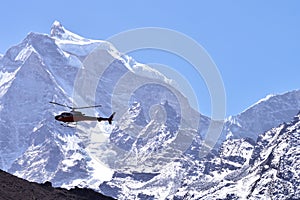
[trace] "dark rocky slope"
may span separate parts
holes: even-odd
[[[90,189],[75,188],[70,190],[52,187],[51,183],[47,182],[43,184],[36,183],[27,181],[14,176],[1,170],[0,171],[0,199],[3,200],[45,200],[112,200],[113,198],[105,196]]]

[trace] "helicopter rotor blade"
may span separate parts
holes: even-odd
[[[58,103],[50,101],[49,103],[50,103],[61,106],[66,107],[70,109],[74,109],[73,108],[67,105],[65,105]]]
[[[102,105],[94,105],[96,106],[91,106],[79,107],[75,107],[72,109],[82,109],[89,108],[102,107]]]
[[[79,107],[73,107],[66,105],[65,105],[58,103],[50,101],[49,103],[50,103],[61,106],[66,107],[72,110],[81,109],[90,108],[101,107],[102,105],[89,106]]]

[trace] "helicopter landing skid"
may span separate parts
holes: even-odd
[[[62,126],[70,128],[76,128],[77,123],[75,121],[74,123],[70,122],[71,123],[60,123]]]

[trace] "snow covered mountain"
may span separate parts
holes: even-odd
[[[105,41],[85,39],[65,29],[59,22],[55,22],[51,29],[51,34],[29,33],[21,43],[9,49],[1,59],[0,76],[0,111],[1,117],[0,126],[1,144],[0,167],[25,179],[38,182],[51,181],[56,186],[63,186],[86,185],[97,189],[101,182],[110,178],[113,172],[109,167],[118,168],[119,163],[109,163],[113,159],[109,156],[112,152],[117,155],[123,150],[119,144],[126,142],[123,136],[119,138],[114,137],[119,130],[126,135],[132,126],[140,129],[147,137],[134,143],[130,152],[123,155],[125,157],[138,149],[140,158],[155,145],[154,153],[176,139],[177,132],[179,128],[179,121],[183,120],[182,127],[189,127],[189,123],[196,123],[189,118],[181,119],[180,109],[176,106],[179,100],[184,102],[185,107],[181,109],[189,113],[194,119],[201,118],[201,122],[207,125],[208,119],[190,108],[185,97],[178,93],[176,98],[163,84],[172,82],[163,75],[145,65],[139,64],[129,57],[120,53],[109,43]],[[111,62],[105,72],[96,93],[96,100],[103,105],[103,109],[90,113],[94,115],[98,114],[105,115],[111,113],[111,98],[112,87],[118,79],[126,73],[131,75],[135,80],[146,80],[157,84],[145,84],[133,94],[130,100],[132,104],[127,112],[132,112],[138,104],[143,105],[143,111],[136,120],[117,114],[116,118],[120,123],[116,122],[115,127],[104,123],[79,123],[76,129],[62,126],[54,120],[54,115],[65,109],[47,103],[52,100],[64,104],[73,105],[73,90],[76,78],[80,70],[84,68],[84,63],[95,49],[99,50],[101,61],[99,68],[106,62]],[[149,95],[149,91],[161,93],[159,98],[151,99]],[[187,147],[191,141],[187,141],[177,153],[178,157]],[[116,108],[128,106],[117,101]],[[80,96],[87,103],[91,103],[91,99]],[[168,156],[164,155],[165,161],[159,165],[170,161]],[[122,99],[122,94],[115,94],[116,99]],[[121,85],[121,90],[126,89],[126,85]],[[181,128],[181,132],[187,132],[186,128]],[[161,112],[165,114],[165,118],[160,116]],[[193,134],[197,134],[197,130],[192,130]],[[135,140],[138,138],[131,132]],[[100,143],[94,142],[100,138]],[[126,157],[131,160],[136,157]],[[188,136],[192,133],[183,133]],[[152,108],[154,104],[158,108]],[[137,73],[142,72],[142,76]],[[161,134],[156,135],[157,131]]]
[[[71,105],[72,89],[77,72],[81,65],[81,59],[89,53],[93,48],[107,42],[86,40],[67,31],[57,22],[52,25],[51,35],[35,33],[29,33],[25,39],[18,45],[13,47],[8,50],[1,60],[0,77],[0,111],[1,119],[0,123],[1,147],[0,165],[2,169],[6,170],[28,180],[42,182],[49,180],[53,181],[55,186],[68,185],[79,179],[91,181],[93,177],[100,179],[108,179],[111,175],[111,170],[90,159],[88,154],[82,147],[85,140],[83,135],[75,134],[76,130],[62,126],[54,121],[53,117],[61,109],[47,103],[51,100],[66,104]],[[77,52],[78,56],[73,55],[72,49],[76,43],[78,50],[73,50]],[[64,40],[64,36],[68,36],[67,39],[74,42],[71,46]],[[104,170],[105,174],[94,175],[98,169]],[[66,49],[71,50],[67,52],[61,49]]]
[[[299,179],[300,173],[299,169],[300,135],[300,114],[298,114],[292,122],[282,124],[277,127],[270,130],[259,136],[255,145],[246,141],[245,139],[233,140],[229,140],[223,143],[223,147],[221,148],[218,156],[219,162],[216,162],[224,166],[215,168],[218,164],[214,166],[214,169],[209,172],[213,178],[207,187],[199,187],[198,190],[190,190],[189,195],[194,199],[300,199],[300,192],[299,194],[300,185]],[[222,176],[227,169],[226,176]],[[201,178],[198,182],[202,182]],[[192,183],[197,184],[197,181]],[[237,151],[239,155],[236,155]],[[190,186],[192,184],[186,184]],[[220,176],[222,177],[220,181]]]
[[[228,139],[223,142],[219,150],[200,160],[192,160],[185,156],[167,165],[158,173],[127,173],[115,172],[112,180],[102,183],[100,187],[101,191],[106,191],[106,194],[123,199],[212,199],[300,199],[299,165],[300,139],[300,112],[291,123],[284,123],[260,135],[256,142],[249,138],[233,139]]]
[[[299,187],[296,163],[285,160],[283,164],[277,164],[283,155],[297,156],[298,149],[296,140],[289,138],[293,133],[295,138],[299,138],[297,116],[294,122],[269,130],[281,123],[290,121],[300,111],[300,90],[267,97],[240,114],[226,119],[221,137],[215,149],[204,158],[199,158],[199,152],[211,120],[191,108],[186,98],[173,87],[173,81],[148,66],[135,62],[133,58],[119,52],[113,45],[106,41],[86,39],[67,30],[57,21],[51,27],[50,34],[29,33],[21,43],[10,48],[0,59],[0,168],[28,180],[39,182],[51,181],[54,186],[72,187],[76,186],[89,187],[119,199],[184,199],[247,198],[257,198],[267,193],[276,198],[288,191],[273,189],[282,185],[292,185],[295,190],[289,190],[292,199],[298,195],[295,189]],[[62,126],[54,120],[54,116],[65,109],[48,103],[54,101],[64,104],[82,106],[98,103],[102,104],[103,108],[83,111],[90,115],[109,115],[113,110],[117,112],[113,126],[103,123],[78,123],[76,128]],[[97,87],[92,85],[92,79],[101,72]],[[285,147],[286,153],[279,153],[286,144],[293,145],[292,151]],[[95,97],[86,92],[86,88],[93,88]],[[90,81],[81,80],[79,75],[89,77]],[[277,183],[270,186],[271,175]],[[274,176],[274,165],[280,166]],[[286,180],[285,176],[292,176],[293,180]],[[276,155],[267,156],[276,149]],[[267,158],[276,164],[264,162]],[[88,69],[91,65],[93,70]]]
[[[296,91],[285,92],[287,93],[276,95],[269,95],[263,99],[262,99],[246,110],[240,114],[236,116],[229,117],[225,126],[225,132],[228,137],[232,136],[236,138],[242,137],[246,136],[255,140],[258,135],[276,126],[281,123],[290,121],[300,110],[300,90],[294,90]]]

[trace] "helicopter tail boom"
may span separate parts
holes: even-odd
[[[113,118],[115,114],[115,111],[111,116],[107,118],[99,117],[97,119],[99,122],[104,121],[108,121],[110,125],[111,123],[112,125]]]

